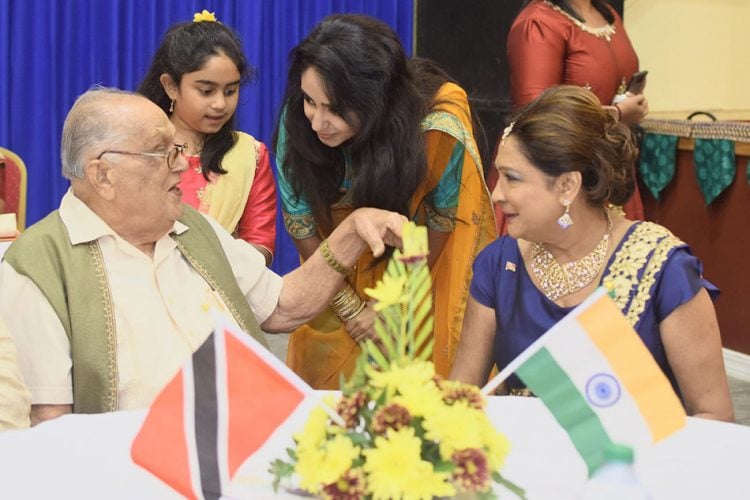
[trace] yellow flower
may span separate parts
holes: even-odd
[[[218,22],[214,12],[210,12],[205,9],[199,13],[195,13],[193,18],[193,22],[202,22],[206,21],[213,22]]]
[[[374,388],[384,390],[388,401],[397,392],[401,392],[409,389],[409,386],[415,385],[430,384],[435,385],[432,379],[434,375],[434,366],[431,362],[417,361],[413,361],[404,366],[399,366],[394,362],[388,371],[379,371],[370,366],[365,369],[368,376],[370,378],[369,385]]]
[[[408,276],[394,277],[386,273],[381,280],[377,283],[375,288],[364,288],[365,293],[377,301],[373,308],[377,313],[393,305],[407,303],[408,297],[404,292],[404,285]]]
[[[421,440],[414,435],[414,428],[408,427],[396,431],[389,429],[385,438],[380,436],[375,438],[375,448],[365,450],[366,461],[363,467],[368,476],[368,491],[372,494],[374,499],[398,498],[409,499],[430,499],[436,496],[451,496],[455,494],[455,489],[449,482],[449,474],[435,472],[431,463],[421,459]]]
[[[405,262],[411,263],[425,258],[429,255],[428,242],[428,235],[426,226],[418,226],[412,222],[407,222],[402,228],[402,239],[403,249],[399,258]]]
[[[393,402],[405,407],[411,415],[425,417],[433,414],[439,410],[444,405],[442,393],[432,381],[426,382],[416,382],[405,380],[399,386],[399,395],[393,397]]]
[[[360,447],[355,447],[349,438],[343,435],[338,435],[319,448],[298,448],[297,461],[294,472],[300,476],[300,487],[313,493],[318,493],[323,486],[337,482],[351,467],[353,461],[359,457]]]
[[[425,438],[438,442],[441,456],[445,460],[450,460],[454,452],[470,448],[483,448],[483,424],[487,417],[483,412],[469,407],[462,401],[450,406],[444,405],[438,408],[434,414],[425,416],[423,425],[426,431]]]
[[[323,449],[315,447],[313,448],[306,448],[298,447],[297,452],[297,460],[294,469],[295,473],[300,477],[300,487],[305,490],[316,495],[321,489],[323,484],[321,475],[319,474],[320,470],[320,465],[325,457],[325,453]]]
[[[344,435],[338,435],[325,444],[325,454],[323,459],[318,465],[318,473],[321,477],[321,484],[330,484],[336,482],[346,471],[350,469],[353,461],[359,457],[360,452],[360,448],[353,445],[352,441]]]
[[[480,433],[486,452],[490,471],[498,471],[503,464],[506,457],[510,451],[510,443],[506,436],[500,432],[490,423],[489,419],[485,417],[480,425]]]
[[[302,431],[298,433],[294,434],[294,438],[298,445],[298,449],[318,448],[326,440],[326,432],[328,420],[328,416],[321,406],[316,406],[312,410]]]

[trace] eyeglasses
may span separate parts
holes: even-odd
[[[187,149],[187,144],[174,144],[172,148],[166,153],[148,152],[133,152],[114,150],[105,150],[96,158],[100,160],[102,156],[106,154],[114,154],[131,155],[152,157],[156,157],[166,159],[166,163],[169,170],[174,170],[176,159]]]

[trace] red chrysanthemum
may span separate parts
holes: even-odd
[[[344,473],[340,479],[336,482],[323,487],[323,494],[325,499],[340,500],[354,500],[363,498],[366,493],[366,484],[364,474],[360,467],[355,469],[351,469]]]
[[[380,409],[374,416],[372,422],[372,428],[374,432],[380,434],[385,433],[387,429],[391,428],[395,430],[398,430],[409,425],[411,421],[411,416],[408,410],[404,407],[400,405],[392,403]]]
[[[355,428],[359,421],[358,414],[359,410],[363,407],[367,400],[366,395],[360,391],[348,397],[342,397],[339,401],[336,408],[337,413],[341,416],[345,423],[346,428]]]
[[[477,449],[466,449],[453,454],[452,461],[455,466],[452,475],[452,483],[459,489],[465,491],[487,491],[490,485],[491,478],[486,457],[482,451]]]

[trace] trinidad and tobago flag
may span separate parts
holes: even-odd
[[[132,444],[131,453],[133,461],[151,472],[187,498],[217,499],[227,490],[240,465],[257,451],[313,390],[287,367],[249,335],[224,324],[213,332],[157,397]]]

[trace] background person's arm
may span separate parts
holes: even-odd
[[[496,319],[494,309],[481,304],[477,300],[470,296],[468,300],[463,324],[462,333],[453,367],[449,378],[481,387],[487,382],[493,363],[493,347],[496,331]]]

